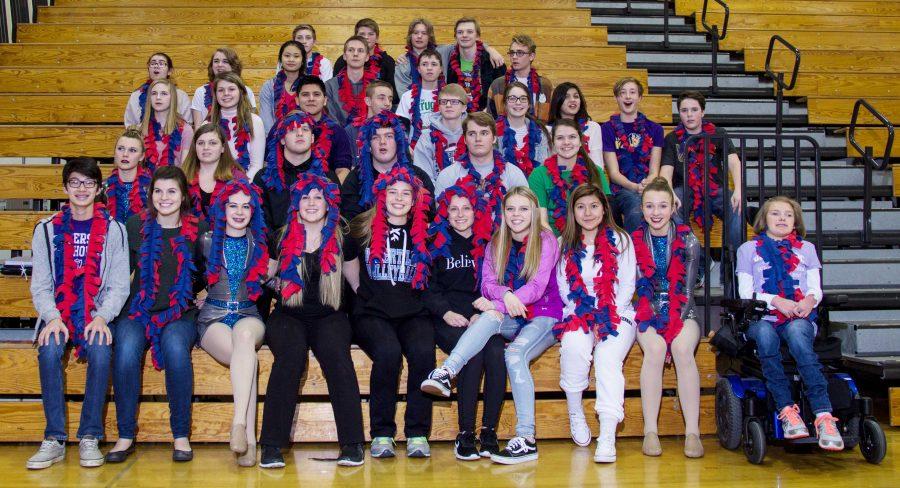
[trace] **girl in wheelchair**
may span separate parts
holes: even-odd
[[[740,298],[763,300],[768,305],[769,313],[760,320],[750,324],[746,334],[756,342],[757,352],[762,368],[766,387],[774,399],[786,440],[804,438],[810,435],[791,393],[789,380],[785,373],[779,345],[784,341],[797,365],[812,411],[816,417],[814,423],[819,446],[823,449],[835,451],[843,450],[844,444],[832,413],[832,408],[827,392],[827,382],[812,344],[816,334],[816,309],[823,297],[820,273],[821,266],[814,244],[803,240],[805,232],[801,207],[796,201],[784,196],[776,196],[765,202],[756,217],[753,228],[758,236],[738,248],[736,269]]]

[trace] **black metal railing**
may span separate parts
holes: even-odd
[[[872,244],[872,198],[873,170],[885,170],[889,163],[894,137],[894,125],[882,114],[864,99],[858,99],[854,106],[850,125],[848,138],[850,145],[863,155],[864,177],[863,212],[862,240],[864,245]],[[868,145],[863,149],[856,140],[856,130],[859,125],[858,120],[861,106],[865,108],[870,114],[881,123],[877,127],[886,127],[888,136],[882,158],[880,162],[874,157],[873,147]]]
[[[718,93],[718,60],[719,42],[727,37],[727,31],[730,14],[730,9],[724,1],[720,0],[713,0],[724,8],[724,17],[720,32],[718,24],[708,25],[707,19],[709,0],[704,0],[703,8],[701,18],[701,24],[709,35],[712,45],[711,85],[710,92],[714,95]]]
[[[670,34],[669,29],[669,7],[671,0],[663,0],[662,4],[663,6],[663,36],[662,47],[669,48],[670,44],[669,38]],[[634,11],[631,0],[626,0],[625,15],[631,15]]]
[[[784,91],[789,91],[793,89],[796,83],[801,59],[801,52],[794,46],[779,35],[774,35],[770,38],[765,64],[765,74],[772,79],[776,86],[777,91],[776,98],[777,103],[776,110],[776,134],[781,134],[783,130],[783,99]],[[776,41],[780,43],[790,50],[794,54],[795,59],[790,82],[786,84],[784,80],[784,72],[774,72],[771,67],[771,62]]]
[[[820,148],[818,142],[810,136],[756,133],[727,134],[728,144],[724,135],[702,133],[690,136],[685,142],[684,148],[701,141],[706,148],[711,143],[716,146],[716,158],[721,158],[721,175],[722,189],[726,189],[730,180],[730,169],[728,163],[731,144],[737,142],[734,152],[740,161],[740,199],[736,214],[741,220],[739,242],[745,242],[747,238],[746,223],[753,223],[748,214],[757,212],[765,200],[774,195],[787,195],[800,202],[812,202],[812,209],[808,204],[804,210],[813,212],[815,231],[810,237],[816,245],[820,260],[822,255],[822,212],[821,167]],[[712,257],[711,226],[714,204],[721,209],[719,217],[722,221],[721,257],[723,296],[727,298],[737,297],[734,266],[737,249],[729,242],[733,239],[729,232],[730,215],[727,209],[730,204],[731,191],[723,191],[714,198],[710,197],[709,172],[713,160],[708,151],[704,151],[702,205],[704,263],[707,274],[703,287],[703,323],[706,334],[712,329],[712,308],[719,302],[712,297],[710,269]],[[686,161],[682,161],[680,196],[688,195],[688,170]],[[689,208],[684,203],[679,211],[682,222],[689,222],[692,217]],[[812,151],[803,151],[804,155],[811,152],[805,168],[801,156],[802,146],[807,146]],[[804,189],[813,187],[813,198],[804,198]],[[767,156],[775,154],[774,161],[767,161]],[[784,154],[792,154],[792,159],[786,160]],[[748,182],[748,176],[756,176],[752,182]],[[715,198],[721,198],[721,202],[714,202]]]
[[[37,15],[37,10],[39,6],[49,6],[53,4],[53,0],[13,0],[9,2],[0,1],[0,43],[12,43],[16,42],[16,28],[19,23],[31,23],[35,22]]]

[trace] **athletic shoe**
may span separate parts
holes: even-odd
[[[56,463],[64,460],[65,456],[65,444],[53,438],[48,438],[43,441],[39,449],[26,463],[26,468],[35,470],[47,468]]]
[[[421,436],[419,437],[412,437],[407,439],[407,457],[412,458],[425,458],[430,457],[430,447],[426,437]]]
[[[364,462],[364,449],[362,443],[355,443],[341,446],[340,456],[338,457],[337,464],[341,466],[361,466]]]
[[[79,449],[80,465],[83,467],[98,467],[104,465],[104,457],[98,447],[98,439],[93,436],[86,436],[80,440]]]
[[[500,451],[499,445],[495,429],[483,427],[481,430],[479,437],[479,453],[481,457],[489,458],[494,454],[498,454]]]
[[[615,434],[611,435],[597,437],[597,446],[594,455],[594,461],[597,463],[612,463],[616,461]]]
[[[470,432],[460,432],[456,438],[454,449],[455,457],[460,460],[469,461],[479,460],[480,456],[479,452],[476,448],[475,441],[476,441],[474,433]]]
[[[570,428],[571,436],[575,444],[582,447],[588,446],[591,442],[592,438],[590,429],[587,423],[583,413],[581,415],[573,414],[569,414]]]
[[[842,438],[836,425],[836,419],[829,412],[824,415],[818,416],[814,423],[817,434],[819,447],[825,450],[834,451],[841,451],[844,447],[844,443]]]
[[[280,448],[271,446],[263,445],[259,466],[262,468],[272,469],[273,468],[285,468],[285,461]]]
[[[534,461],[538,459],[538,453],[536,443],[528,440],[526,438],[517,436],[513,438],[508,442],[507,447],[497,454],[491,454],[491,461],[501,464],[517,464],[530,461]]]
[[[799,413],[799,406],[795,404],[783,408],[777,418],[781,421],[781,425],[785,439],[795,439],[804,438],[809,436],[809,432],[804,422]]]
[[[370,455],[374,458],[390,458],[395,456],[394,441],[392,437],[376,437],[372,439],[370,447]]]
[[[437,396],[449,397],[452,389],[452,376],[450,371],[444,367],[439,368],[434,370],[428,375],[427,379],[422,382],[420,388],[423,392]]]

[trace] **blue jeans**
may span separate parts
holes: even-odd
[[[100,345],[100,340],[95,335],[94,344],[86,345],[81,355],[87,359],[87,372],[84,398],[77,437],[93,436],[101,440],[104,435],[104,425],[103,416],[106,403],[106,392],[108,387],[112,354],[111,346],[106,344]],[[64,396],[64,385],[62,357],[67,347],[66,343],[57,344],[54,336],[50,336],[49,344],[38,347],[38,354],[42,404],[47,422],[44,437],[67,440],[66,417],[66,404]]]
[[[709,203],[710,211],[711,216],[716,216],[723,220],[723,225],[727,230],[727,242],[735,253],[738,248],[743,243],[742,232],[744,225],[744,221],[739,212],[734,211],[730,204],[732,193],[726,189],[724,197],[712,198]],[[693,220],[691,213],[693,198],[693,193],[689,188],[688,195],[683,195],[683,186],[680,185],[674,189],[676,196],[681,200],[683,209],[687,210],[689,219]],[[683,216],[683,210],[679,209],[674,216],[675,223],[685,223]]]
[[[141,389],[142,365],[149,342],[146,338],[144,327],[139,323],[124,316],[116,321],[113,329],[115,353],[113,374],[114,398],[116,405],[117,424],[120,438],[127,439],[135,439],[137,408]],[[197,337],[196,327],[192,321],[180,319],[164,326],[161,336],[161,351],[166,366],[165,373],[166,390],[170,412],[170,426],[174,438],[189,437],[191,421],[191,402],[193,382],[191,351]]]
[[[499,321],[493,313],[482,313],[477,321],[469,326],[443,365],[457,374],[469,360],[482,350],[492,336],[499,334],[512,341],[505,350],[505,359],[515,405],[517,419],[516,436],[531,437],[535,435],[535,387],[529,368],[531,362],[556,342],[551,329],[558,320],[548,317],[537,317],[520,329],[516,320],[505,314]]]
[[[641,206],[641,195],[636,192],[622,188],[611,197],[611,203],[614,216],[621,219],[623,227],[629,234],[639,227],[643,220],[643,216]]]
[[[767,388],[772,396],[779,411],[785,407],[796,403],[791,394],[790,383],[784,371],[780,349],[782,339],[786,344],[797,365],[810,406],[814,414],[825,412],[831,412],[832,408],[828,397],[827,382],[821,370],[821,365],[813,348],[813,342],[815,335],[815,326],[807,319],[795,319],[776,328],[771,322],[763,320],[752,323],[746,334],[755,341]]]

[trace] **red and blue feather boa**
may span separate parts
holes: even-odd
[[[446,137],[439,128],[432,126],[430,129],[430,138],[433,145],[435,162],[437,169],[437,173],[449,166],[454,161],[447,161],[446,149],[448,145],[448,141]],[[454,156],[453,160],[458,160],[466,151],[465,135],[461,134],[455,147]]]
[[[297,94],[302,76],[300,76],[292,83],[289,91],[285,91],[284,84],[287,79],[286,73],[283,69],[278,71],[274,79],[273,90],[273,98],[275,102],[274,113],[275,120],[278,121],[289,113],[298,108],[297,99]]]
[[[163,134],[162,125],[157,121],[155,117],[151,117],[149,130],[144,139],[145,153],[145,163],[148,169],[153,172],[159,167],[176,165],[180,165],[181,161],[176,159],[176,155],[181,150],[183,126],[185,122],[179,118],[173,131],[168,134]],[[163,151],[159,152],[156,142],[163,142]]]
[[[803,245],[803,239],[793,232],[784,239],[776,241],[764,233],[754,238],[756,245],[756,253],[769,267],[763,271],[763,278],[762,291],[767,293],[798,302],[804,299],[804,295],[799,286],[799,280],[792,278],[791,273],[795,272],[800,263],[798,253]],[[769,312],[776,317],[774,325],[779,326],[791,321],[793,317],[787,317],[775,308]],[[811,323],[816,320],[816,310],[814,309],[807,318]]]
[[[486,204],[487,215],[492,215],[492,222],[495,229],[500,225],[502,218],[502,201],[507,191],[502,179],[506,166],[498,151],[494,149],[493,154],[494,164],[492,170],[488,176],[484,177],[479,173],[471,162],[470,155],[468,151],[458,156],[458,162],[467,172],[472,178],[478,189],[479,197],[485,200]]]
[[[674,130],[680,147],[684,148],[683,152],[686,165],[686,177],[689,189],[693,196],[690,212],[697,225],[705,228],[712,225],[711,217],[704,222],[703,202],[704,196],[704,168],[707,153],[711,163],[715,157],[717,147],[711,140],[708,148],[704,140],[703,134],[715,135],[716,129],[714,124],[707,122],[702,122],[701,133],[687,146],[686,141],[692,136],[687,131],[683,124],[679,124]],[[709,192],[706,198],[714,199],[720,197],[721,189],[716,179],[718,168],[715,164],[711,164],[707,168]]]
[[[140,120],[143,120],[145,114],[146,108],[146,101],[149,87],[153,80],[148,78],[145,82],[140,85],[137,90],[139,92],[139,96],[138,100],[140,108]]]
[[[379,128],[393,128],[394,138],[396,144],[397,158],[394,168],[399,167],[407,168],[411,171],[412,164],[409,158],[409,146],[404,128],[399,118],[392,112],[384,110],[366,121],[362,126],[359,131],[356,143],[359,150],[359,156],[358,161],[361,192],[359,204],[364,208],[370,208],[375,198],[373,185],[376,180],[375,170],[373,166],[370,141]]]
[[[124,192],[124,186],[119,177],[119,170],[115,168],[106,182],[107,208],[111,216],[117,221],[123,223],[131,216],[140,212],[145,208],[148,195],[147,193],[152,175],[142,164],[137,167],[137,175],[128,194]],[[121,206],[123,212],[119,212]]]
[[[590,178],[586,163],[581,155],[577,156],[575,164],[571,170],[570,181],[566,181],[562,176],[562,172],[559,167],[558,162],[558,156],[555,154],[545,160],[544,165],[553,185],[550,190],[550,198],[554,205],[551,215],[553,225],[560,234],[565,228],[567,216],[567,202],[569,191],[581,184],[588,182]]]
[[[282,119],[274,126],[267,139],[265,166],[262,171],[264,190],[280,193],[289,190],[285,177],[284,170],[285,159],[281,142],[288,133],[303,125],[307,125],[311,128],[315,141],[311,150],[312,159],[309,171],[324,176],[328,170],[327,158],[331,151],[332,139],[332,132],[327,123],[325,117],[318,123],[309,115],[301,111],[295,111]]]
[[[505,161],[513,163],[522,170],[527,178],[533,170],[541,165],[541,162],[536,161],[536,151],[542,140],[543,136],[543,132],[539,124],[530,118],[526,118],[527,128],[527,132],[523,140],[522,148],[518,148],[516,138],[516,131],[509,127],[506,117],[501,115],[497,119],[496,123],[497,131],[497,137],[499,137],[503,148],[503,156]]]
[[[234,143],[236,154],[235,160],[246,172],[250,165],[250,154],[249,147],[252,137],[252,117],[243,125],[238,126],[239,118],[236,116],[230,119],[220,118],[219,124],[223,131],[226,140],[230,141],[234,136]],[[232,136],[231,127],[233,125],[237,128],[236,133]]]
[[[312,76],[321,77],[321,70],[322,60],[325,58],[318,52],[312,52],[309,56],[306,66],[305,74]]]
[[[529,114],[535,117],[536,103],[540,99],[541,89],[540,79],[536,69],[532,67],[530,70],[527,81],[527,87],[532,101],[529,105]],[[505,83],[507,86],[512,82],[517,81],[514,70],[511,67],[507,69],[505,76]]]
[[[450,258],[450,244],[452,240],[451,228],[448,208],[453,197],[461,197],[468,200],[474,211],[475,216],[472,227],[472,234],[470,238],[473,247],[471,253],[475,263],[475,272],[476,282],[478,282],[486,248],[492,236],[493,231],[492,218],[487,213],[485,201],[477,197],[477,190],[474,180],[470,175],[457,181],[455,185],[449,187],[439,196],[435,216],[429,228],[430,250],[432,260],[439,256]]]
[[[504,271],[504,283],[510,290],[514,291],[524,286],[528,282],[522,274],[525,263],[529,240],[527,235],[524,240],[520,243],[513,242],[510,247],[507,262]],[[525,326],[530,320],[534,318],[534,305],[529,303],[526,307],[526,313],[524,317],[515,317],[519,330]]]
[[[653,140],[649,130],[650,122],[643,113],[637,113],[634,129],[641,139],[639,147],[632,146],[628,134],[625,130],[624,125],[619,114],[611,115],[610,120],[616,139],[620,143],[620,148],[616,150],[620,172],[634,183],[640,183],[649,173],[650,162],[653,145]],[[610,182],[612,193],[616,193],[623,187]]]
[[[473,59],[472,71],[468,73],[464,73],[461,68],[460,55],[461,50],[458,44],[450,54],[449,65],[449,69],[455,74],[457,82],[464,87],[469,95],[469,100],[467,106],[467,112],[473,112],[481,110],[481,97],[483,90],[481,75],[481,66],[485,51],[484,44],[480,40],[476,42],[476,53]]]
[[[423,88],[420,81],[416,81],[415,78],[410,86],[412,100],[410,109],[411,111],[411,129],[410,148],[414,149],[415,145],[422,133],[424,123],[420,105]],[[439,114],[439,103],[438,99],[439,93],[444,85],[443,75],[441,75],[432,94],[433,100],[433,106],[432,111]],[[418,77],[417,70],[412,70],[416,75]]]

